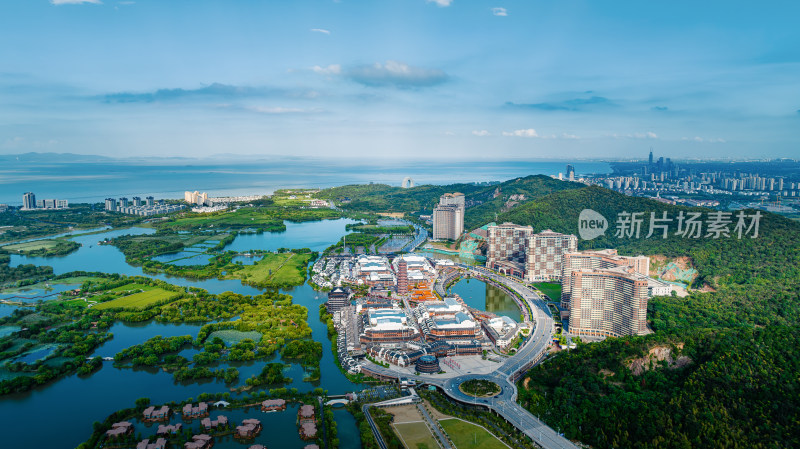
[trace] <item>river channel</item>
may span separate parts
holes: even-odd
[[[73,448],[89,436],[94,421],[101,421],[113,411],[133,406],[136,399],[147,396],[155,404],[195,397],[201,393],[229,392],[229,387],[221,381],[212,380],[183,383],[174,381],[171,374],[155,369],[116,368],[106,361],[101,369],[87,377],[72,375],[25,393],[0,397],[0,415],[13,425],[4,426],[4,447],[15,448],[46,447]],[[130,228],[72,237],[83,246],[75,252],[61,257],[30,257],[12,255],[11,265],[31,264],[52,266],[56,274],[78,271],[116,273],[128,275],[144,275],[177,285],[199,287],[216,294],[228,291],[248,295],[260,294],[260,289],[243,285],[237,280],[197,280],[161,275],[145,275],[140,268],[127,264],[122,253],[113,246],[96,244],[101,240],[127,234],[147,234],[155,231],[145,228]],[[332,394],[339,394],[364,388],[349,381],[336,366],[326,327],[318,318],[318,308],[326,299],[325,294],[316,292],[306,284],[283,292],[292,296],[294,303],[308,307],[313,339],[322,343],[321,378],[316,382],[303,382],[304,371],[298,364],[292,364],[285,374],[294,380],[285,387],[305,392],[320,387]],[[319,251],[340,239],[346,233],[345,226],[353,220],[340,219],[303,223],[288,223],[286,232],[237,236],[226,248],[244,252],[251,249],[306,248]],[[200,324],[125,323],[117,322],[110,328],[115,337],[96,349],[93,355],[112,356],[120,350],[155,336],[197,335]],[[224,412],[230,419],[239,420],[242,413],[261,419],[265,429],[255,442],[271,447],[301,448],[306,444],[297,437],[292,410],[268,415],[254,409],[249,411]],[[470,306],[519,319],[519,310],[511,298],[478,280],[460,281],[453,288]],[[339,410],[335,414],[342,449],[360,449],[359,433],[351,414]],[[220,364],[219,367],[234,366],[240,371],[240,386],[248,376],[259,373],[265,362],[260,360],[255,362]],[[224,440],[214,447],[233,448],[248,447],[232,440]],[[196,349],[186,349],[180,354],[190,358]],[[142,428],[142,433],[149,435],[155,430]],[[278,355],[266,362],[281,361]]]

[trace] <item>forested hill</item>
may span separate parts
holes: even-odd
[[[558,354],[532,370],[520,384],[520,402],[569,437],[598,448],[771,448],[800,447],[800,377],[800,338],[800,224],[780,216],[762,212],[758,237],[751,239],[752,229],[740,239],[735,231],[736,211],[729,218],[730,237],[706,238],[711,210],[674,206],[647,199],[629,197],[595,186],[550,194],[499,216],[499,220],[567,233],[578,233],[578,216],[584,208],[597,211],[609,221],[609,228],[602,237],[580,243],[581,248],[616,248],[625,254],[662,254],[670,257],[689,256],[700,273],[699,284],[709,283],[716,292],[693,292],[687,297],[653,297],[648,302],[648,321],[655,333],[645,337],[612,338],[598,343],[580,344],[576,350]],[[615,235],[618,215],[623,212],[644,212],[640,238]],[[679,213],[701,212],[701,237],[693,238],[675,235]],[[650,212],[670,218],[667,238],[663,240],[660,228],[648,239]],[[637,359],[646,370],[638,371],[633,368]]]
[[[517,200],[515,205],[509,204],[513,208],[557,191],[580,188],[582,184],[571,182],[564,182],[542,175],[533,175],[521,178],[517,178],[494,185],[454,184],[444,186],[424,185],[406,189],[382,184],[350,185],[326,189],[314,195],[318,198],[332,200],[340,204],[342,208],[355,211],[418,213],[430,213],[442,194],[457,192],[463,193],[468,204],[465,220],[465,229],[473,229],[494,220],[495,214],[503,211],[512,195],[524,195],[524,199]],[[340,203],[346,198],[350,198],[350,203]]]
[[[585,208],[601,213],[609,223],[604,235],[591,240],[579,240],[579,249],[602,248],[616,248],[623,254],[635,255],[642,254],[649,255],[660,254],[669,257],[689,256],[700,273],[698,285],[705,281],[715,286],[756,282],[760,279],[777,279],[800,278],[800,224],[776,214],[761,212],[757,238],[751,238],[754,229],[739,238],[735,229],[738,211],[727,215],[729,236],[707,237],[712,210],[671,205],[644,198],[630,197],[601,187],[592,186],[558,192],[520,206],[498,217],[498,222],[510,222],[532,226],[536,232],[549,229],[559,232],[578,235],[579,215]],[[616,236],[618,216],[624,212],[632,213],[641,212],[642,221],[639,238],[626,235]],[[700,213],[701,236],[697,238],[678,235],[678,217],[682,211],[687,218],[689,213]],[[648,239],[652,211],[659,220],[666,214],[669,221],[655,223],[668,225],[668,238],[664,238],[661,228],[655,228],[652,236]],[[756,212],[748,209],[744,224],[749,226],[753,220],[749,217]]]

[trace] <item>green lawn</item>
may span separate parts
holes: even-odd
[[[540,291],[546,295],[553,301],[560,301],[561,294],[562,288],[560,283],[555,283],[541,282],[534,284]]]
[[[120,286],[107,291],[114,293],[132,291],[137,291],[142,290],[147,291],[152,290],[158,288],[155,287],[137,283],[133,283]]]
[[[396,432],[407,448],[412,449],[437,449],[439,446],[427,426],[422,422],[413,422],[409,423],[399,423],[393,425]]]
[[[228,277],[240,279],[254,285],[283,285],[287,286],[296,285],[302,285],[305,279],[304,275],[307,264],[312,254],[280,253],[267,253],[261,260],[254,264],[245,266],[241,269],[231,273]]]
[[[36,241],[7,245],[3,246],[2,249],[11,252],[22,252],[24,253],[36,250],[43,249],[50,249],[55,248],[59,243],[55,240],[36,240]]]
[[[154,288],[150,290],[122,297],[93,306],[93,308],[102,310],[112,308],[130,308],[128,309],[144,308],[157,302],[177,296],[176,292],[169,291],[159,288]]]
[[[459,420],[459,419],[452,418],[439,421],[442,426],[456,447],[456,449],[469,449],[473,448],[488,449],[508,449],[508,446],[494,436],[483,428],[474,424]]]

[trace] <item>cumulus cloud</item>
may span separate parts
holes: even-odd
[[[472,134],[476,136],[483,137],[491,135],[489,131],[485,130],[474,130],[473,129]]]
[[[451,5],[453,0],[426,0],[427,3],[434,3],[438,5],[440,7],[447,7]]]
[[[343,73],[348,79],[367,86],[376,87],[417,88],[428,87],[444,83],[448,80],[448,75],[440,69],[430,69],[411,66],[405,63],[391,60],[384,64],[378,63],[353,67]]]
[[[57,6],[59,5],[78,4],[102,4],[102,1],[98,0],[50,0],[50,3]]]
[[[311,68],[316,73],[326,75],[337,75],[341,74],[341,65],[337,64],[332,64],[324,67],[317,65]]]
[[[503,136],[522,137],[539,137],[539,136],[535,129],[522,129],[506,132],[507,131],[502,132]]]
[[[326,29],[317,28],[313,28],[309,31],[314,32],[329,35],[332,33],[330,31]]]
[[[493,15],[500,16],[504,17],[508,15],[507,13],[507,9],[502,7],[496,7],[492,8],[492,10]]]
[[[593,96],[588,98],[574,98],[566,100],[553,102],[531,103],[521,103],[507,102],[505,106],[520,109],[524,109],[548,111],[579,111],[594,108],[615,106],[614,102],[607,98],[599,96]]]

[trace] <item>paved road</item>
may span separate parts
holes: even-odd
[[[388,449],[386,444],[382,437],[382,436],[370,413],[369,412],[370,404],[366,404],[362,406],[362,411],[365,415],[368,422],[377,441],[377,442],[381,449]]]
[[[464,403],[484,406],[494,411],[503,417],[545,449],[578,449],[575,445],[532,415],[516,402],[517,396],[516,379],[541,360],[552,337],[554,330],[554,323],[545,303],[537,294],[520,283],[480,267],[472,267],[459,264],[459,267],[472,271],[473,275],[478,275],[498,283],[519,294],[532,310],[533,316],[527,318],[534,323],[533,332],[514,356],[508,358],[497,370],[489,374],[471,374],[445,379],[427,378],[419,379],[427,384],[436,385],[452,398]],[[463,382],[471,379],[484,379],[497,383],[502,389],[500,394],[492,398],[476,398],[462,393],[458,387]],[[389,368],[370,366],[370,369],[389,376],[405,377],[394,372]]]
[[[431,418],[424,406],[420,403],[418,403],[417,406],[423,418],[426,422],[428,426],[437,436],[439,444],[443,449],[450,449],[452,448],[447,438],[441,431],[438,426],[436,421]]]

